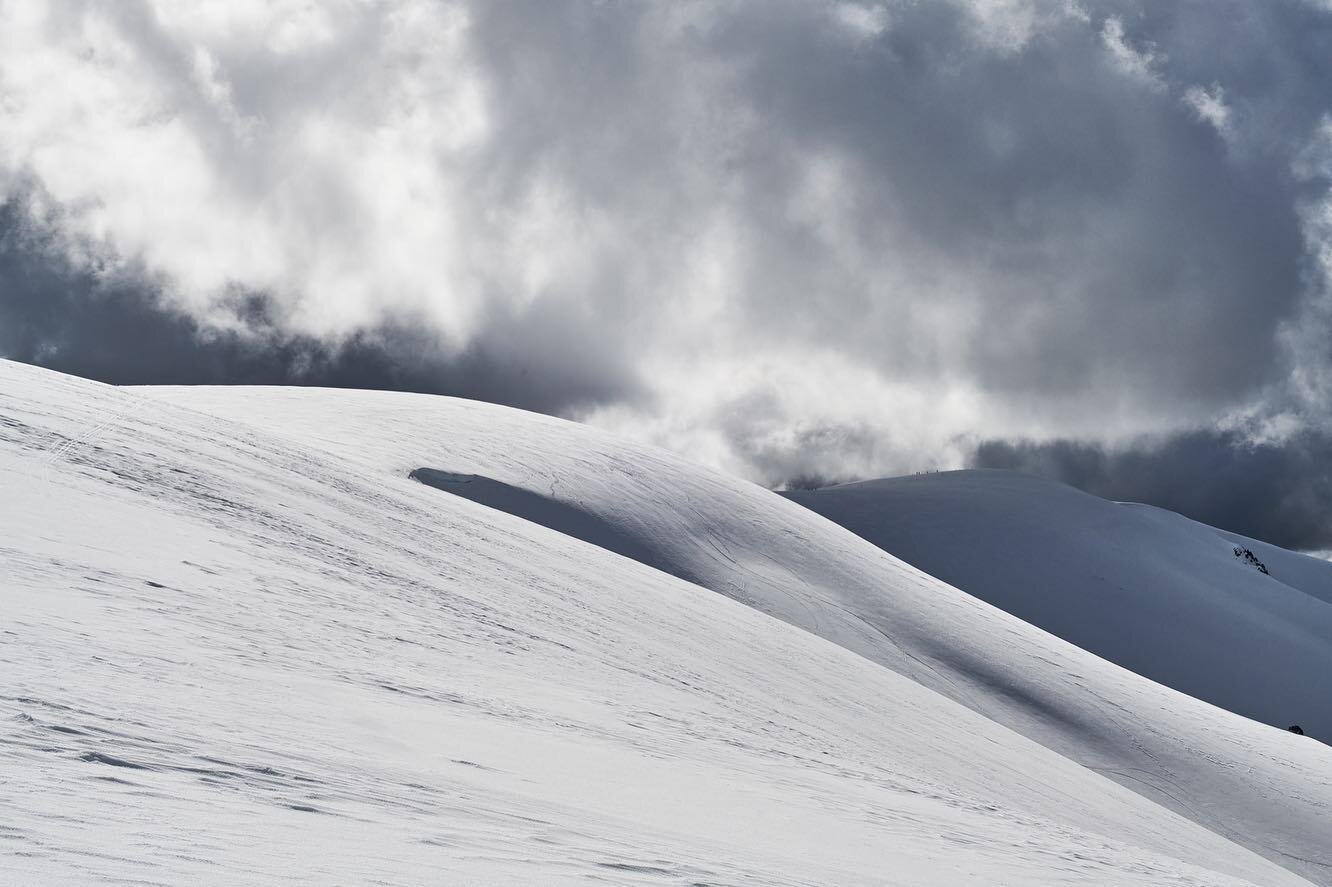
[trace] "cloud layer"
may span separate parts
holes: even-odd
[[[1256,443],[1238,431],[1193,431],[1119,450],[1065,440],[1042,443],[991,441],[979,445],[972,460],[977,467],[1010,469],[1051,477],[1114,501],[1148,502],[1222,528],[1291,548],[1332,551],[1332,434],[1304,430],[1279,443]]]
[[[1260,428],[1272,440],[1328,424],[1332,243],[1332,11],[1313,0],[1182,2],[1029,0],[608,4],[577,2],[100,2],[0,0],[0,353],[122,381],[331,381],[466,394],[572,415],[667,444],[769,484],[807,476],[862,476],[961,464],[977,439],[1085,440],[1099,445],[1207,428]]]

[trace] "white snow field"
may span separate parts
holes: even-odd
[[[0,884],[341,883],[946,884],[961,883],[1327,884],[1331,756],[1323,744],[1257,724],[1148,682],[967,596],[772,493],[573,424],[462,400],[382,393],[275,389],[119,389],[0,360]],[[665,571],[407,477],[416,468],[488,478],[537,496],[537,517],[581,515],[577,532],[628,541]],[[1168,810],[1155,788],[1131,790],[1073,759],[1114,770],[1143,760],[1141,778],[1176,795]],[[430,475],[431,483],[466,488],[465,478]]]
[[[418,395],[280,388],[145,389],[146,394],[239,421],[350,462],[361,476],[394,486],[411,474],[456,496],[433,491],[440,505],[466,496],[579,535],[809,631],[1000,724],[1313,881],[1332,884],[1332,749],[1315,740],[1251,721],[1143,679],[928,576],[812,512],[766,490],[649,447],[635,445],[584,426],[475,402]],[[921,741],[950,747],[981,728],[960,719],[950,729],[926,731]],[[915,704],[879,702],[888,718],[915,721]]]
[[[1300,725],[1309,736],[1332,742],[1332,695],[1325,680],[1309,679],[1314,675],[1332,676],[1332,564],[1212,528],[1160,508],[1107,501],[1058,483],[1003,471],[959,471],[862,482],[784,494],[926,572],[1107,659],[1188,694],[1274,726]]]

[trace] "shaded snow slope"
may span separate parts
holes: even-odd
[[[1107,501],[1059,483],[1004,471],[962,471],[869,481],[786,495],[920,569],[1103,657],[1157,681],[1240,714],[1280,727],[1299,723],[1309,735],[1332,741],[1332,696],[1324,682],[1310,676],[1332,674],[1332,564],[1227,534],[1162,509]],[[1249,550],[1271,575],[1263,573],[1244,552]]]
[[[708,591],[560,533],[413,482],[374,444],[355,458],[116,389],[0,360],[0,604],[0,883],[550,883],[736,884],[1025,883],[1298,884],[1276,865],[865,658]],[[444,426],[493,419],[518,438],[490,454],[567,446],[582,439],[567,426],[473,405],[386,397],[384,403],[423,409]],[[300,402],[321,407],[333,435],[375,416],[352,413],[384,396],[305,392]],[[384,436],[442,458],[438,437],[406,441],[411,428],[360,425],[365,442]],[[578,446],[568,456],[604,467],[597,450]],[[636,454],[596,439],[620,460]],[[626,478],[654,466],[622,465]]]
[[[424,484],[541,525],[556,529],[561,533],[690,581],[693,577],[673,573],[671,564],[659,562],[651,548],[640,543],[632,536],[624,533],[594,512],[587,511],[574,504],[477,475],[449,473],[421,467],[411,472],[408,477]]]
[[[1190,819],[1318,882],[1332,883],[1332,748],[1244,719],[1130,673],[925,574],[812,512],[767,491],[664,453],[566,422],[473,402],[413,395],[344,391],[216,388],[151,390],[150,395],[236,419],[348,460],[389,486],[423,467],[450,475],[476,475],[577,510],[637,546],[657,566],[829,640],[1061,753]],[[952,743],[975,728],[958,723],[940,742]],[[422,488],[445,508],[456,508],[456,497]]]
[[[1263,562],[1273,577],[1284,584],[1302,591],[1332,606],[1332,561],[1288,550],[1259,540],[1222,530],[1213,530],[1236,545],[1249,549]],[[1137,506],[1145,509],[1151,506]]]

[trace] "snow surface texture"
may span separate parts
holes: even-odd
[[[654,566],[824,638],[982,716],[978,721],[955,709],[950,727],[918,733],[916,741],[951,746],[987,731],[986,721],[998,723],[1313,881],[1332,883],[1332,749],[1318,742],[1238,717],[1117,667],[919,571],[802,507],[768,491],[652,448],[630,443],[579,425],[478,403],[417,395],[299,389],[152,389],[150,394],[282,434],[295,444],[322,450],[357,466],[359,474],[393,484],[421,469],[454,476],[474,475],[529,494],[526,499],[503,493],[483,496],[528,511],[517,516],[539,521],[553,511],[530,506],[540,497],[590,516],[641,551]],[[914,722],[921,704],[900,699],[873,699],[889,718]],[[460,497],[436,493],[441,506]],[[459,492],[472,484],[442,484]]]
[[[372,393],[272,390],[132,392],[0,361],[0,819],[0,883],[588,883],[1300,883],[1293,870],[1326,881],[1318,862],[1281,867],[1219,835],[1285,804],[1283,851],[1322,852],[1308,834],[1327,823],[1326,748],[1187,699],[1101,661],[931,579],[781,498],[662,454],[558,421],[463,401]],[[412,469],[429,466],[451,475],[479,474],[574,507],[656,553],[697,551],[695,565],[724,562],[764,600],[786,588],[793,608],[843,628],[821,585],[804,594],[785,564],[807,561],[811,571],[854,555],[832,583],[874,566],[881,596],[938,623],[940,648],[965,639],[969,619],[1079,667],[1089,692],[1138,699],[1162,730],[1183,731],[1196,759],[1209,755],[1217,792],[1189,783],[1191,803],[1215,803],[1186,818],[1001,725],[918,680],[708,590],[578,539],[409,479]],[[1052,712],[1068,708],[1058,679],[1046,675]],[[910,650],[922,626],[907,621],[895,649]],[[255,422],[217,418],[234,408]]]
[[[784,494],[926,572],[1126,668],[1240,714],[1283,728],[1298,723],[1308,735],[1332,742],[1332,695],[1326,682],[1310,676],[1332,674],[1332,563],[1275,548],[1148,506],[1109,502],[1058,483],[1003,471],[961,471],[863,482]],[[1244,554],[1248,552],[1269,571],[1266,575]]]

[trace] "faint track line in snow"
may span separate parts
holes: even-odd
[[[1177,795],[1161,787],[1157,782],[1150,779],[1135,776],[1123,769],[1086,764],[1087,769],[1100,773],[1116,776],[1133,781],[1146,786],[1173,800],[1183,808],[1196,817],[1198,813],[1196,809],[1184,801]],[[1137,768],[1139,772],[1149,776],[1153,775],[1149,770]],[[1179,792],[1179,787],[1170,781],[1166,780],[1175,790]]]
[[[45,486],[50,484],[50,468],[56,462],[64,459],[77,450],[94,442],[114,424],[135,415],[152,401],[139,394],[117,388],[117,393],[130,402],[127,406],[109,407],[98,414],[95,423],[90,425],[77,437],[65,440],[47,449],[42,462],[42,479]]]

